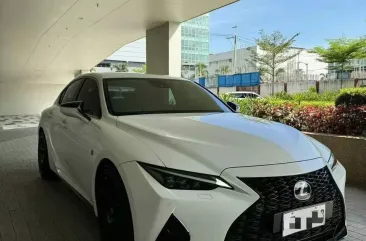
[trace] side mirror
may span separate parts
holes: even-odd
[[[83,121],[89,122],[92,119],[84,112],[83,107],[83,101],[72,101],[74,102],[70,102],[62,104],[61,105],[60,111],[65,115],[71,117],[79,119]]]
[[[228,105],[233,111],[238,112],[239,112],[239,108],[240,109],[238,104],[234,103],[235,102],[228,101],[227,103]]]

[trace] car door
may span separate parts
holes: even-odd
[[[67,164],[70,169],[70,174],[73,181],[73,187],[87,200],[91,201],[92,181],[94,158],[101,148],[100,130],[101,108],[99,94],[99,88],[96,80],[90,78],[86,78],[75,101],[83,101],[83,111],[90,117],[90,121],[76,118],[69,118],[67,122],[67,134],[65,144],[67,148]]]
[[[61,113],[60,109],[62,104],[74,101],[80,89],[83,79],[77,79],[69,84],[61,93],[57,104],[55,105],[45,114],[48,119],[50,124],[48,132],[50,144],[52,159],[53,159],[58,173],[62,177],[67,181],[68,178],[65,176],[68,172],[68,168],[66,164],[66,152],[67,150],[65,144],[66,129],[66,125],[68,117]]]

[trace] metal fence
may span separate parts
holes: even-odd
[[[272,94],[272,87],[274,84],[274,93],[278,93],[283,91],[287,91],[287,93],[291,94],[303,92],[307,91],[311,88],[316,88],[317,81],[297,81],[299,82],[277,83],[264,83],[260,84],[259,88],[252,89],[250,90],[258,93],[262,96],[267,96]],[[333,91],[340,90],[342,84],[342,88],[353,88],[355,84],[355,80],[351,79],[349,80],[343,80],[341,85],[341,80],[329,80],[319,81],[319,91],[320,93]],[[220,87],[220,93],[230,92],[237,91],[241,90],[241,87],[231,86],[233,87]],[[207,86],[213,93],[217,92],[216,88],[217,84],[214,86]],[[366,80],[362,81],[359,81],[359,85],[363,84]],[[248,88],[244,89],[248,91]]]

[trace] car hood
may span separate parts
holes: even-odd
[[[308,137],[294,128],[278,123],[234,113],[218,113],[200,114],[157,114],[122,116],[117,118],[117,127],[137,137],[154,152],[167,167],[190,171],[214,174],[219,174],[227,168],[278,164],[303,161],[317,158],[321,156],[318,150]]]

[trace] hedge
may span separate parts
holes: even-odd
[[[315,90],[315,88],[311,88],[307,91],[293,94],[288,94],[287,92],[283,92],[277,93],[269,98],[272,98],[284,100],[299,101],[335,101],[335,100],[339,94],[339,91],[326,92],[318,94]]]
[[[359,106],[366,105],[366,88],[353,88],[351,89],[342,89],[338,95],[335,101],[335,105],[355,106]]]
[[[253,116],[289,125],[299,130],[320,133],[324,133],[344,135],[362,136],[366,130],[366,106],[316,106],[304,106],[296,107],[290,104],[274,105],[268,102],[267,103],[261,102],[254,102],[250,113],[248,110],[245,114],[249,114]]]
[[[250,99],[237,100],[228,98],[227,96],[223,96],[226,102],[230,100],[238,103],[240,107],[240,112],[244,114],[269,120],[283,123],[291,126],[299,130],[320,133],[360,136],[365,135],[366,129],[366,105],[360,106],[334,106],[334,102],[328,101],[305,101],[283,100],[276,98]]]

